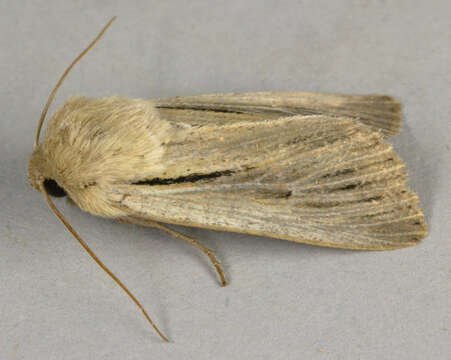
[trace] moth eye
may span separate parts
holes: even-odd
[[[44,187],[48,194],[54,197],[62,197],[66,196],[66,192],[63,188],[59,186],[55,180],[51,179],[45,179],[44,182]]]

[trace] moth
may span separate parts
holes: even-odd
[[[49,196],[66,196],[79,208],[95,215],[146,226],[155,226],[196,245],[208,256],[218,272],[222,286],[226,283],[220,264],[211,251],[196,240],[173,230],[162,224],[177,224],[226,231],[260,235],[315,245],[360,250],[380,250],[400,248],[416,244],[426,233],[426,225],[415,193],[407,187],[405,164],[385,139],[399,130],[401,112],[399,103],[388,95],[344,95],[287,91],[211,94],[144,100],[115,96],[100,98],[72,96],[50,118],[42,142],[39,143],[39,133],[49,106],[59,86],[72,67],[103,34],[113,18],[93,41],[72,63],[58,82],[43,110],[36,134],[35,145],[28,164],[28,176],[31,186],[43,193],[51,208],[98,264],[116,281],[138,306],[161,337],[166,340],[136,298],[97,257],[58,211]]]

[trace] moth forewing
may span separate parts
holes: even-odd
[[[263,235],[324,246],[358,249],[389,249],[412,245],[425,235],[425,225],[416,195],[406,187],[405,164],[381,135],[351,119],[325,116],[293,116],[263,121],[246,121],[215,124],[211,122],[201,124],[183,123],[174,124],[172,140],[166,143],[163,158],[165,170],[156,177],[149,177],[130,184],[118,184],[109,195],[112,202],[124,212],[124,216],[213,229]]]
[[[376,131],[380,131],[385,135],[396,134],[399,130],[401,115],[401,104],[391,96],[375,94],[361,95],[353,95],[288,91],[261,91],[259,92],[231,93],[220,93],[153,99],[154,104],[160,109],[162,116],[166,118],[179,119],[183,122],[212,122],[216,124],[221,121],[264,120],[278,118],[283,116],[304,115],[315,115],[346,116],[362,122]],[[181,112],[176,110],[192,110]]]

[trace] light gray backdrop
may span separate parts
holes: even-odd
[[[451,355],[451,291],[450,184],[451,34],[449,1],[316,1],[133,1],[115,2],[103,1],[18,1],[0,0],[1,139],[0,144],[0,358],[9,359],[449,359]],[[358,252],[314,247],[261,237],[178,227],[213,248],[225,267],[231,285],[221,289],[207,259],[194,248],[157,230],[123,225],[87,214],[59,199],[56,204],[96,252],[134,292],[172,342],[163,344],[123,292],[101,271],[51,213],[40,194],[27,186],[26,169],[37,121],[44,102],[62,71],[113,14],[119,18],[89,55],[74,69],[58,94],[53,109],[73,93],[101,96],[116,94],[145,98],[213,92],[287,89],[352,93],[390,93],[402,101],[405,122],[401,134],[391,139],[408,164],[411,185],[418,193],[430,227],[429,236],[416,247],[386,252]]]

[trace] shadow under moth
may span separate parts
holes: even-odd
[[[352,249],[371,250],[396,249],[416,244],[426,233],[426,225],[415,193],[407,187],[405,164],[385,139],[387,135],[397,133],[400,121],[400,104],[388,95],[346,95],[282,91],[212,94],[143,100],[115,96],[100,98],[73,96],[50,117],[42,142],[39,143],[39,134],[49,106],[58,88],[74,64],[94,45],[114,19],[113,17],[99,34],[65,71],[52,92],[42,112],[28,166],[29,183],[44,195],[50,207],[93,258],[133,300],[160,336],[167,341],[139,302],[125,286],[97,257],[64,218],[49,196],[67,196],[78,207],[90,213],[140,225],[157,227],[194,244],[208,256],[218,273],[222,285],[227,284],[220,265],[211,251],[196,240],[166,227],[165,223],[260,235],[315,245]]]

